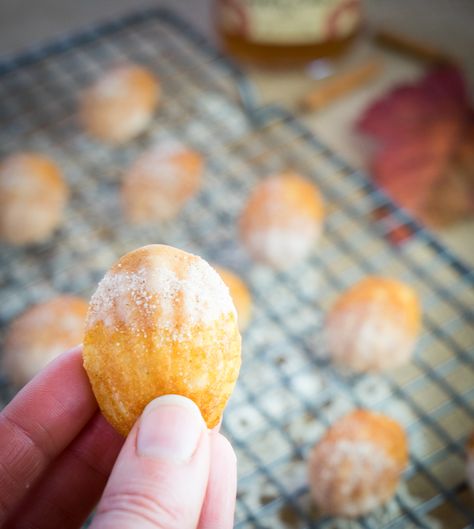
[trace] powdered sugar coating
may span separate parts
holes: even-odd
[[[161,395],[178,394],[188,397],[198,405],[209,429],[215,427],[220,421],[223,410],[235,384],[240,367],[241,343],[236,314],[228,289],[217,273],[201,258],[171,247],[151,244],[124,255],[105,276],[91,300],[84,339],[83,359],[93,390],[104,416],[121,434],[126,435],[150,401]]]
[[[399,424],[384,415],[366,410],[360,409],[351,412],[340,419],[330,427],[314,448],[309,458],[309,475],[312,497],[321,509],[327,513],[340,516],[354,517],[366,514],[389,500],[394,494],[408,458],[406,436]]]
[[[385,475],[392,475],[397,472],[396,463],[382,450],[373,443],[369,441],[341,439],[335,442],[322,443],[312,455],[310,476],[313,480],[313,496],[319,505],[333,505],[343,509],[345,516],[353,517],[374,510],[385,500],[386,493],[380,485]]]
[[[160,87],[157,80],[151,71],[137,64],[125,64],[111,68],[105,72],[89,87],[85,91],[80,102],[79,116],[82,123],[88,133],[103,141],[114,143],[121,143],[129,140],[143,131],[148,125],[151,120],[159,98]]]
[[[386,304],[375,301],[370,303],[361,302],[341,310],[334,311],[330,316],[326,325],[326,336],[328,348],[334,360],[339,363],[357,371],[377,371],[393,368],[404,364],[409,360],[415,344],[415,339],[406,329],[403,316],[393,311],[387,312]]]
[[[26,383],[54,358],[82,341],[87,307],[86,301],[79,297],[63,295],[29,308],[12,323],[6,336],[2,366],[3,370],[15,384],[22,385]]]
[[[290,225],[285,227],[279,227],[262,230],[253,230],[248,236],[247,240],[255,255],[261,255],[266,262],[276,268],[289,265],[302,261],[311,249],[312,244],[318,239],[321,232],[321,226],[309,222],[302,218],[300,222],[294,222]]]
[[[178,164],[174,161],[175,157],[181,154],[185,154],[187,150],[185,146],[173,140],[167,140],[167,141],[156,144],[148,149],[137,159],[132,168],[131,173],[135,179],[141,180],[142,184],[149,184],[159,181],[165,186],[177,187],[179,184],[179,178],[182,170]]]
[[[106,72],[99,78],[98,78],[93,87],[96,96],[105,99],[112,99],[125,97],[129,95],[130,89],[128,82],[128,78],[130,70],[130,66],[126,65],[121,65]]]
[[[4,239],[13,244],[25,244],[37,242],[41,242],[49,237],[60,224],[69,193],[60,171],[54,162],[48,158],[37,153],[21,152],[9,156],[0,162],[0,238]]]
[[[194,255],[184,264],[180,262],[175,264],[168,258],[163,259],[160,254],[151,254],[139,262],[137,270],[123,269],[120,262],[106,274],[91,299],[87,328],[92,328],[99,320],[109,327],[118,327],[124,324],[136,334],[145,333],[150,324],[172,333],[174,339],[179,340],[189,336],[194,326],[211,324],[223,315],[236,314],[228,289],[216,271],[206,261]]]
[[[377,371],[398,367],[408,361],[412,353],[421,325],[421,309],[419,299],[415,290],[405,283],[389,277],[368,275],[354,284],[339,296],[329,311],[325,325],[328,350],[334,360],[339,364],[358,372]]]
[[[112,327],[117,326],[119,322],[131,322],[132,318],[133,312],[139,310],[146,315],[151,316],[156,308],[156,304],[152,302],[152,297],[148,290],[146,283],[147,272],[142,269],[136,272],[120,271],[110,270],[100,282],[96,291],[91,299],[86,329],[92,328],[97,322],[101,321],[108,327]]]
[[[323,210],[321,197],[317,189],[312,183],[291,171],[287,171],[268,178],[260,183],[255,189],[249,199],[241,218],[240,225],[241,236],[249,251],[259,260],[277,268],[286,268],[302,260],[312,249],[320,235]]]
[[[187,147],[181,142],[174,138],[167,137],[162,139],[150,147],[146,152],[151,154],[150,160],[162,161],[170,158],[186,151],[187,151]]]
[[[203,161],[200,154],[173,140],[167,140],[155,144],[142,153],[135,161],[125,175],[122,190],[122,198],[125,211],[130,221],[139,223],[156,220],[166,220],[176,215],[186,202],[196,193],[200,186]]]

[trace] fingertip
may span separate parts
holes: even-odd
[[[186,463],[190,462],[199,445],[200,440],[204,432],[208,433],[199,408],[192,400],[178,395],[166,395],[155,399],[147,405],[139,421],[136,446],[138,455],[176,463]]]
[[[57,359],[72,357],[78,357],[82,358],[83,346],[82,344],[79,344],[75,346],[58,355]]]
[[[211,450],[212,454],[217,456],[221,460],[232,463],[232,464],[236,465],[237,459],[235,452],[229,440],[222,434],[218,432],[211,432]]]
[[[196,405],[188,399],[175,395],[168,395],[156,399],[149,403],[130,433],[118,458],[96,513],[93,528],[116,527],[118,518],[122,527],[148,527],[151,519],[155,527],[180,528],[197,526],[208,481],[210,461],[210,435]],[[135,497],[135,501],[129,504],[122,500]],[[139,511],[135,508],[137,504],[141,505]]]
[[[62,369],[67,369],[67,370],[80,368],[80,371],[85,375],[82,358],[82,344],[80,344],[60,354],[50,361],[29,383],[33,382],[54,370]]]
[[[199,417],[202,422],[204,422],[201,412],[199,408],[194,401],[184,396],[176,394],[168,394],[156,398],[147,404],[142,414],[143,416],[159,407],[166,406],[174,406],[186,409],[194,415]]]
[[[210,432],[211,452],[211,461],[209,477],[205,500],[201,513],[198,529],[231,529],[233,526],[236,496],[237,482],[236,457],[235,453],[230,443],[222,434],[215,432]]]
[[[83,346],[83,345],[81,342],[73,347],[67,350],[65,354],[70,353],[78,353],[82,354]]]
[[[219,433],[220,431],[221,425],[222,427],[222,422],[223,418],[221,417],[217,425],[210,429],[211,432]]]

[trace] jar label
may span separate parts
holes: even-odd
[[[299,44],[318,43],[343,38],[351,34],[359,24],[361,16],[361,7],[360,0],[221,0],[218,4],[217,14],[220,26],[227,33],[237,35],[258,43],[267,44]]]

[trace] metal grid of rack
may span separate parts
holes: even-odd
[[[239,462],[239,481],[235,528],[361,527],[366,528],[431,527],[472,528],[474,513],[464,475],[464,442],[474,423],[473,274],[434,238],[388,200],[379,190],[322,144],[293,116],[280,108],[258,108],[245,78],[186,24],[168,11],[153,10],[126,17],[0,64],[0,156],[23,148],[49,154],[62,168],[73,193],[62,229],[46,244],[24,249],[1,246],[0,258],[0,331],[2,335],[10,321],[30,304],[47,299],[59,291],[90,295],[106,268],[122,254],[142,244],[162,242],[182,247],[237,271],[250,284],[254,302],[253,322],[244,336],[244,359],[240,379],[225,415],[224,430],[235,446]],[[311,505],[306,480],[306,459],[309,450],[330,423],[357,405],[384,411],[404,424],[410,439],[410,463],[395,499],[369,516],[350,522],[320,516]],[[330,367],[321,337],[322,315],[337,293],[370,272],[397,276],[413,284],[421,295],[424,311],[423,332],[412,364],[382,377],[346,375]],[[306,262],[287,272],[275,272],[251,262],[239,244],[234,224],[253,185],[264,176],[290,166],[315,181],[325,197],[327,212],[323,241]],[[128,226],[121,215],[118,193],[122,172],[143,148],[162,138],[176,138],[204,153],[207,167],[203,189],[173,223],[137,228]],[[106,67],[121,61],[136,61],[155,70],[163,86],[163,103],[149,132],[119,149],[103,146],[86,137],[77,126],[75,111],[79,92]],[[397,247],[390,245],[390,233],[407,225],[414,236]],[[5,379],[1,379],[1,397],[4,403],[14,394]],[[374,222],[373,212],[382,207],[391,214],[382,222]]]

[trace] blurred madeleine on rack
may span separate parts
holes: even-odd
[[[189,199],[197,193],[201,185],[204,161],[200,154],[175,141],[167,141],[158,143],[144,151],[135,161],[126,172],[122,186],[122,204],[127,217],[133,224],[139,224],[169,220],[177,215]]]
[[[215,266],[214,268],[219,274],[228,288],[237,311],[240,331],[243,331],[248,325],[250,320],[252,307],[252,299],[248,287],[240,277],[235,273],[226,268]]]
[[[49,238],[62,221],[64,210],[69,194],[69,190],[57,165],[50,159],[40,154],[29,152],[21,152],[9,156],[0,162],[0,239],[14,245],[23,245],[43,242]]]
[[[355,410],[334,423],[317,443],[310,454],[308,471],[311,495],[317,506],[326,514],[352,518],[367,514],[392,498],[399,483],[400,477],[408,462],[408,450],[406,436],[400,425],[393,420],[381,414],[365,410]]]
[[[112,68],[104,73],[90,86],[83,93],[80,101],[79,114],[79,119],[87,133],[96,138],[107,143],[120,144],[130,140],[144,131],[150,123],[159,101],[160,93],[160,85],[153,73],[144,67],[134,64],[125,64]]]
[[[323,204],[321,194],[314,184],[292,171],[287,171],[267,178],[258,184],[248,200],[240,219],[240,233],[242,241],[249,252],[256,260],[278,269],[286,269],[303,260],[316,245],[322,230],[323,214]]]
[[[337,364],[356,372],[377,372],[401,366],[410,360],[421,326],[421,310],[418,295],[409,285],[391,278],[376,276],[367,276],[339,296],[327,315],[325,326],[327,345],[331,359]]]
[[[34,306],[28,309],[11,323],[6,336],[2,364],[2,368],[11,382],[18,386],[24,385],[52,360],[60,354],[81,343],[83,339],[85,321],[88,305],[86,301],[79,297],[68,295],[61,295],[46,302]]]

